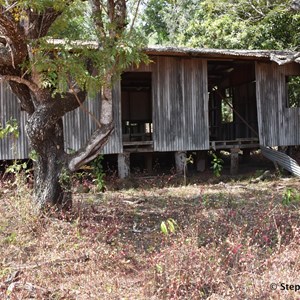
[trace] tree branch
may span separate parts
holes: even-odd
[[[1,12],[4,13],[12,9],[18,4],[17,1],[13,3],[9,6],[8,7],[4,7],[2,4],[1,7]]]
[[[33,114],[29,117],[26,128],[27,127],[26,131],[31,140],[39,141],[40,143],[47,139],[52,133],[53,126],[68,112],[73,110],[79,107],[79,105],[75,98],[73,94],[69,93],[64,97],[62,95],[58,95],[53,99],[50,95],[46,101],[42,101],[37,105]],[[86,97],[86,92],[79,92],[78,97],[82,98],[82,102]],[[46,92],[42,90],[41,92]]]
[[[114,0],[116,1],[111,0],[112,3],[111,4],[109,0],[108,3],[108,4],[113,6],[109,8],[110,20],[112,24],[115,24],[116,28],[117,29],[113,31],[115,32],[111,32],[111,37],[113,37],[123,31],[127,24],[126,17],[126,0]]]
[[[6,47],[8,47],[11,52],[12,62],[15,66],[21,63],[27,55],[27,45],[25,41],[26,37],[25,36],[24,31],[19,25],[19,24],[10,18],[10,12],[3,13],[3,11],[0,15],[0,32],[5,39],[7,44]]]
[[[138,10],[140,5],[141,0],[138,0],[136,8],[132,22],[130,27],[129,34],[130,36],[133,30],[136,19],[138,14]]]
[[[100,152],[103,147],[107,142],[110,135],[114,128],[113,123],[111,123],[106,125],[102,125],[101,128],[97,129],[93,134],[90,139],[85,146],[72,155],[70,155],[70,157],[68,165],[70,171],[72,172],[77,170],[82,166],[93,160]]]
[[[96,27],[98,33],[100,34],[101,38],[104,38],[106,34],[105,33],[104,23],[103,18],[103,11],[106,13],[105,9],[102,2],[99,0],[90,0],[92,11],[92,15],[93,21]]]
[[[17,83],[16,82],[10,81],[9,84],[14,94],[17,96],[21,103],[21,108],[27,112],[30,116],[34,111],[34,106],[31,94],[29,89],[26,85]]]
[[[252,0],[249,0],[248,2],[252,9],[256,12],[262,17],[265,17],[265,15],[262,11],[257,8],[256,7],[253,3]]]
[[[48,8],[41,14],[39,14],[30,10],[28,11],[29,19],[28,26],[29,27],[24,30],[27,31],[27,36],[31,39],[37,39],[41,37],[44,37],[48,32],[50,27],[53,23],[62,13],[61,11],[57,11],[52,8]]]
[[[0,75],[0,80],[5,81],[10,81],[17,82],[17,83],[26,85],[34,94],[37,94],[40,89],[36,84],[30,81],[18,76],[8,75]]]
[[[85,102],[87,95],[88,94],[84,91],[80,91],[75,93],[77,94],[75,95],[71,92],[67,93],[64,98],[60,95],[53,100],[57,102],[57,109],[61,111],[60,116],[62,116],[68,112],[69,112],[79,107]]]

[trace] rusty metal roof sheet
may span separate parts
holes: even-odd
[[[163,55],[200,57],[215,58],[229,58],[252,59],[258,59],[269,60],[274,61],[280,65],[292,62],[300,63],[300,52],[296,52],[287,50],[253,50],[231,49],[221,49],[199,48],[178,47],[170,46],[150,46],[145,48],[145,52],[149,55]]]

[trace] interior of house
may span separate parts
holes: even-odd
[[[245,61],[229,60],[220,61],[220,60],[208,61],[208,80],[209,102],[210,141],[223,141],[241,139],[258,139],[258,130],[257,115],[256,94],[255,71],[255,66],[254,62]]]
[[[151,141],[153,132],[152,121],[152,109],[151,86],[151,72],[127,72],[122,75],[121,86],[121,104],[122,128],[123,142]]]

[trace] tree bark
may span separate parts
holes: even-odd
[[[29,117],[26,126],[26,131],[32,148],[36,153],[36,160],[34,164],[34,187],[35,193],[34,200],[38,209],[46,209],[50,207],[67,208],[71,207],[71,183],[69,173],[67,166],[67,155],[64,150],[64,141],[62,117],[64,113],[63,103],[62,99],[52,99],[50,94],[43,93],[44,99],[39,99],[39,103],[41,103]],[[65,102],[68,103],[68,98]]]
[[[67,156],[64,150],[63,127],[62,119],[61,118],[52,126],[48,128],[46,134],[40,135],[35,129],[35,127],[39,127],[38,121],[34,118],[30,118],[26,128],[31,144],[37,155],[36,161],[34,163],[34,190],[35,194],[34,199],[38,210],[53,207],[68,209],[70,208],[72,203],[71,192],[71,186],[70,173],[67,167]]]

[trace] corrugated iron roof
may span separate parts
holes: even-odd
[[[279,64],[283,64],[295,61],[295,62],[300,63],[300,52],[297,52],[285,50],[254,50],[232,49],[221,49],[199,48],[178,47],[172,46],[160,46],[150,46],[145,48],[145,52],[149,55],[163,55],[200,57],[215,58],[229,58],[252,59],[258,59],[269,60],[274,61]]]
[[[179,56],[183,56],[215,58],[232,58],[249,59],[270,60],[275,62],[280,65],[292,62],[300,63],[300,52],[291,51],[287,50],[256,50],[234,49],[223,49],[201,48],[191,48],[187,47],[169,46],[153,45],[144,48],[145,53],[149,55]],[[93,49],[102,49],[99,43],[95,41],[83,41],[79,40],[71,41],[66,42],[65,40],[61,39],[48,39],[48,43],[56,45],[67,44],[71,47],[78,48],[85,47]]]

